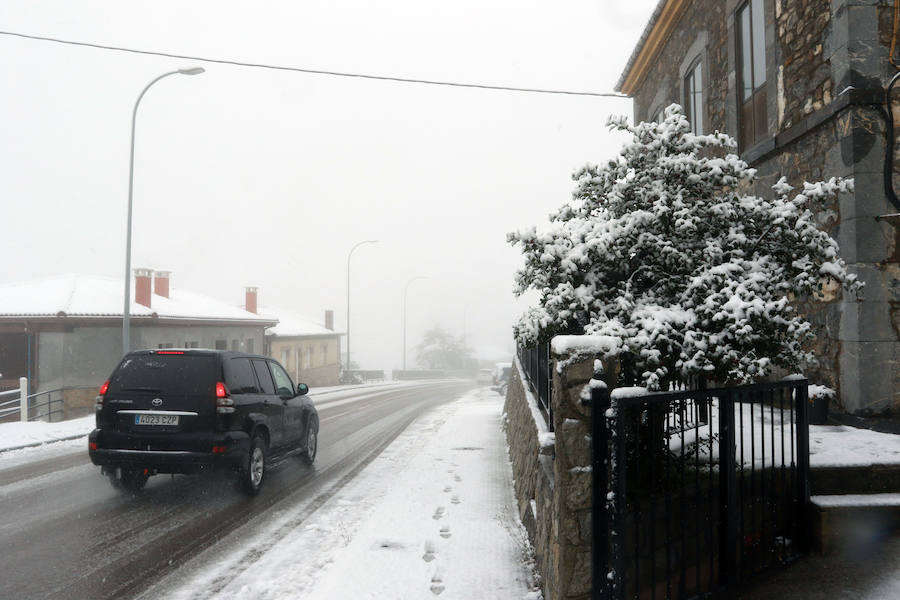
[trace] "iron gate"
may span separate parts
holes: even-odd
[[[766,570],[789,563],[809,551],[806,515],[809,498],[807,380],[793,380],[776,383],[714,389],[631,395],[599,388],[592,391],[594,516],[593,582],[595,598],[696,598],[731,589]]]

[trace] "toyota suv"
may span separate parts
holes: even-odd
[[[308,387],[302,383],[295,386],[285,370],[278,362],[268,357],[229,351],[198,349],[135,350],[125,356],[101,388],[96,400],[96,428],[89,436],[89,456],[117,488],[133,493],[141,490],[151,475],[162,473],[193,473],[219,467],[233,474],[248,494],[257,495],[264,480],[270,452],[298,449],[304,461],[311,465],[316,455],[319,423],[317,411],[308,397]]]

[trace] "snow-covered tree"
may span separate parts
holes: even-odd
[[[454,336],[440,327],[436,326],[424,333],[422,342],[417,346],[417,361],[421,366],[431,369],[461,369],[466,367],[470,352],[461,337]]]
[[[529,345],[563,332],[610,336],[612,348],[645,386],[655,390],[676,379],[700,374],[719,382],[744,382],[764,376],[775,366],[794,372],[815,359],[803,346],[813,334],[810,324],[794,309],[794,302],[822,298],[823,286],[836,281],[851,293],[861,287],[838,254],[838,245],[828,234],[817,229],[809,204],[852,188],[852,180],[835,179],[809,184],[796,194],[783,177],[774,186],[772,200],[743,193],[756,181],[756,172],[734,154],[735,141],[724,134],[694,135],[679,105],[667,107],[664,122],[631,125],[623,118],[610,119],[609,128],[631,133],[632,139],[617,156],[603,165],[587,165],[573,174],[577,184],[572,201],[550,216],[550,227],[543,233],[534,228],[507,235],[510,242],[522,250],[526,265],[516,273],[516,295],[535,289],[540,295],[539,305],[522,316],[514,329],[518,341]]]

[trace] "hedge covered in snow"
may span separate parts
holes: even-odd
[[[667,107],[664,122],[631,125],[623,118],[610,119],[610,127],[633,135],[619,155],[602,165],[587,165],[574,174],[577,184],[572,201],[551,215],[549,227],[541,232],[534,228],[509,234],[508,241],[522,250],[526,264],[516,274],[516,295],[535,289],[540,295],[539,304],[520,318],[514,332],[521,343],[532,344],[562,333],[593,334],[615,339],[610,352],[627,354],[637,379],[653,390],[670,380],[701,374],[718,381],[745,382],[768,374],[774,365],[795,372],[814,359],[803,347],[812,333],[810,324],[791,306],[794,301],[821,298],[825,284],[835,280],[850,292],[861,287],[838,254],[838,245],[828,234],[817,229],[809,203],[852,189],[852,180],[832,179],[795,190],[782,178],[774,186],[771,200],[742,193],[756,180],[756,172],[735,154],[735,140],[724,134],[694,135],[679,105]]]

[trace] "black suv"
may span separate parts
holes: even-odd
[[[101,388],[96,400],[96,428],[89,436],[90,461],[102,468],[115,487],[131,492],[141,491],[150,475],[161,473],[194,473],[218,466],[235,473],[247,494],[256,495],[264,480],[270,450],[287,450],[298,448],[305,462],[311,465],[316,456],[319,419],[304,383],[294,386],[286,371],[277,361],[263,356],[227,351],[199,349],[138,350],[127,354]]]

